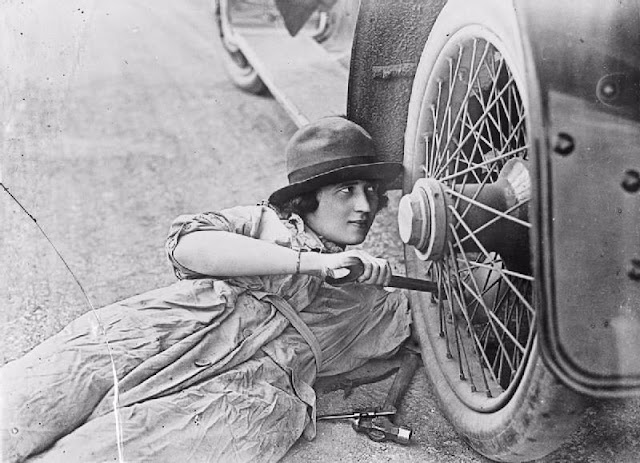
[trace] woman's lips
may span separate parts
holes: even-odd
[[[351,224],[357,227],[362,228],[366,228],[368,225],[368,221],[366,220],[353,220],[348,222]]]

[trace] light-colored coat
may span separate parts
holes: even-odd
[[[198,230],[225,230],[299,249],[329,252],[340,249],[305,231],[301,219],[282,220],[267,206],[253,206],[178,218],[172,225],[167,242],[167,252],[180,281],[168,287],[148,292],[97,310],[111,347],[119,384],[119,417],[122,428],[125,461],[188,462],[278,461],[302,434],[311,439],[315,434],[315,394],[312,387],[317,375],[314,357],[307,342],[264,297],[276,293],[297,310],[320,344],[324,360],[318,373],[323,376],[348,372],[372,358],[391,355],[409,335],[411,321],[406,296],[359,284],[334,287],[308,275],[287,275],[215,279],[190,272],[173,259],[173,250],[182,235]],[[92,462],[117,460],[111,362],[95,314],[89,312],[21,358],[4,366],[1,371],[4,406],[2,422],[4,457],[9,461],[20,461],[43,450],[32,461]]]

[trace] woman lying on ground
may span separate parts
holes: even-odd
[[[379,209],[385,205],[384,186],[401,172],[400,164],[376,162],[372,140],[362,128],[342,118],[330,117],[300,129],[292,138],[286,149],[289,185],[272,193],[268,204],[179,217],[171,226],[166,248],[179,281],[171,286],[139,295],[97,310],[110,349],[92,312],[84,315],[21,358],[4,366],[1,371],[3,407],[2,440],[5,461],[95,462],[124,460],[131,462],[263,462],[279,460],[302,434],[311,439],[315,433],[315,395],[311,386],[317,377],[348,372],[370,359],[393,354],[410,335],[410,314],[406,297],[401,292],[389,293],[382,289],[391,274],[389,264],[362,251],[345,251],[343,247],[363,242]],[[358,282],[334,288],[323,281],[332,271],[353,265],[359,258],[366,267]]]

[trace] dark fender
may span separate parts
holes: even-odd
[[[575,2],[571,0],[514,0],[525,39],[525,52],[528,61],[527,84],[530,97],[530,136],[538,163],[533,166],[537,201],[533,205],[535,266],[540,277],[539,311],[540,343],[545,361],[563,381],[575,389],[593,395],[605,397],[625,395],[640,390],[640,0],[630,0]]]
[[[348,118],[360,124],[370,132],[376,143],[381,156],[386,161],[402,162],[404,134],[413,79],[418,62],[429,33],[446,0],[362,0],[358,17],[352,51],[349,82],[347,114]],[[401,182],[397,183],[396,188],[401,188]]]

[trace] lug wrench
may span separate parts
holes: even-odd
[[[392,287],[419,291],[426,292],[432,292],[437,291],[438,286],[435,282],[427,280],[418,279],[395,275],[392,275],[389,282],[388,287]],[[337,286],[356,281],[359,276],[364,272],[364,266],[361,262],[352,266],[348,267],[349,273],[343,277],[338,278],[328,277],[326,278],[326,282],[331,285]]]

